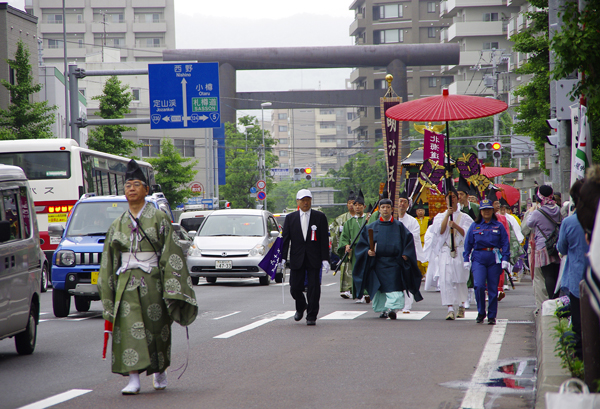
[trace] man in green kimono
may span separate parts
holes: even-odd
[[[129,377],[129,384],[121,391],[125,395],[139,394],[140,388],[139,373],[154,374],[153,383],[155,389],[161,390],[167,387],[166,369],[170,364],[171,340],[171,322],[175,321],[183,326],[190,325],[197,316],[198,306],[184,256],[177,237],[166,214],[145,201],[145,197],[149,192],[146,177],[133,159],[128,165],[126,174],[125,193],[130,208],[112,223],[107,233],[99,272],[98,287],[103,307],[103,316],[107,323],[107,330],[112,329],[112,371]]]
[[[343,257],[345,253],[349,253],[346,259],[349,263],[350,267],[347,273],[352,284],[352,271],[354,267],[355,258],[353,252],[356,245],[356,241],[353,246],[353,241],[358,235],[358,234],[366,220],[364,213],[365,206],[363,192],[360,190],[354,202],[354,216],[344,223],[343,229],[340,238],[337,248],[335,249],[340,257]],[[366,298],[361,294],[358,302],[364,302],[368,303],[371,299],[367,296]],[[354,290],[351,284],[351,293],[354,298]]]
[[[344,224],[354,216],[354,202],[356,197],[354,191],[350,191],[347,201],[347,206],[348,212],[345,213],[337,217],[329,227],[330,236],[332,240],[332,249],[337,249],[339,244],[340,237],[342,233]],[[347,299],[352,296],[352,269],[348,260],[346,260],[340,267],[340,297]]]

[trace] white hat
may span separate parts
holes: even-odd
[[[311,194],[310,190],[306,189],[302,189],[297,192],[296,199],[299,200],[305,197],[309,197],[312,198],[312,194]]]

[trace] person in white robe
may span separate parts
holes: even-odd
[[[431,230],[433,237],[430,251],[438,256],[436,274],[440,290],[442,304],[448,307],[447,321],[457,318],[464,318],[465,310],[465,302],[468,296],[467,282],[469,277],[469,271],[464,268],[462,257],[465,234],[474,220],[468,215],[458,210],[458,203],[456,191],[453,186],[446,195],[446,199],[449,209],[435,216],[432,226],[427,231]],[[451,233],[454,237],[454,251],[450,250],[452,246]],[[454,306],[458,306],[458,313],[455,313]],[[453,219],[449,220],[451,213]]]

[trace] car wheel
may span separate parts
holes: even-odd
[[[41,292],[46,292],[48,288],[49,278],[49,269],[47,264],[43,262],[43,265],[41,275]]]
[[[277,273],[276,272],[275,278],[275,282],[278,283],[282,283],[283,281],[283,273],[281,272]]]
[[[259,277],[259,281],[260,285],[269,285],[270,281],[270,276],[266,275],[264,276]]]
[[[213,284],[211,283],[216,283],[217,279],[217,277],[206,277],[206,280],[207,282]]]
[[[52,297],[53,311],[55,316],[60,318],[61,317],[67,317],[70,311],[71,297],[67,291],[54,289],[52,293]]]
[[[15,343],[16,349],[19,355],[28,355],[33,353],[35,348],[37,335],[37,325],[38,323],[36,317],[35,308],[32,303],[29,314],[28,321],[25,331],[21,332],[15,336]]]
[[[75,306],[77,311],[80,312],[88,312],[90,308],[91,302],[92,301],[87,298],[78,296],[75,296]]]
[[[199,277],[193,277],[192,275],[191,280],[193,285],[199,285]]]

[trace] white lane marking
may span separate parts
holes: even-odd
[[[66,401],[77,397],[92,391],[93,390],[79,389],[72,389],[68,391],[33,403],[19,408],[17,409],[42,409],[50,407]]]
[[[226,339],[232,337],[236,335],[256,328],[273,321],[277,319],[287,319],[295,315],[295,311],[288,311],[283,313],[282,313],[273,317],[269,318],[262,319],[253,323],[237,329],[218,335],[212,338],[221,339]]]
[[[225,318],[239,313],[242,311],[237,311],[220,317],[214,318],[212,319],[215,320],[219,320],[223,318]]]
[[[457,320],[474,320],[477,318],[478,312],[476,311],[465,311],[465,317],[463,318],[457,318]]]
[[[410,313],[403,313],[402,311],[398,311],[397,314],[397,319],[400,320],[421,320],[431,312],[429,311],[419,311],[411,310]]]
[[[335,311],[319,319],[324,320],[351,320],[357,318],[357,317],[366,313],[366,311]]]
[[[323,285],[321,286],[326,287],[338,284],[338,283],[335,282],[333,283]]]
[[[487,388],[484,382],[489,380],[490,372],[494,369],[491,365],[498,359],[506,329],[507,323],[507,319],[497,320],[497,322],[490,334],[481,355],[477,368],[472,377],[469,387],[461,404],[460,408],[467,409],[484,409],[484,404]]]

